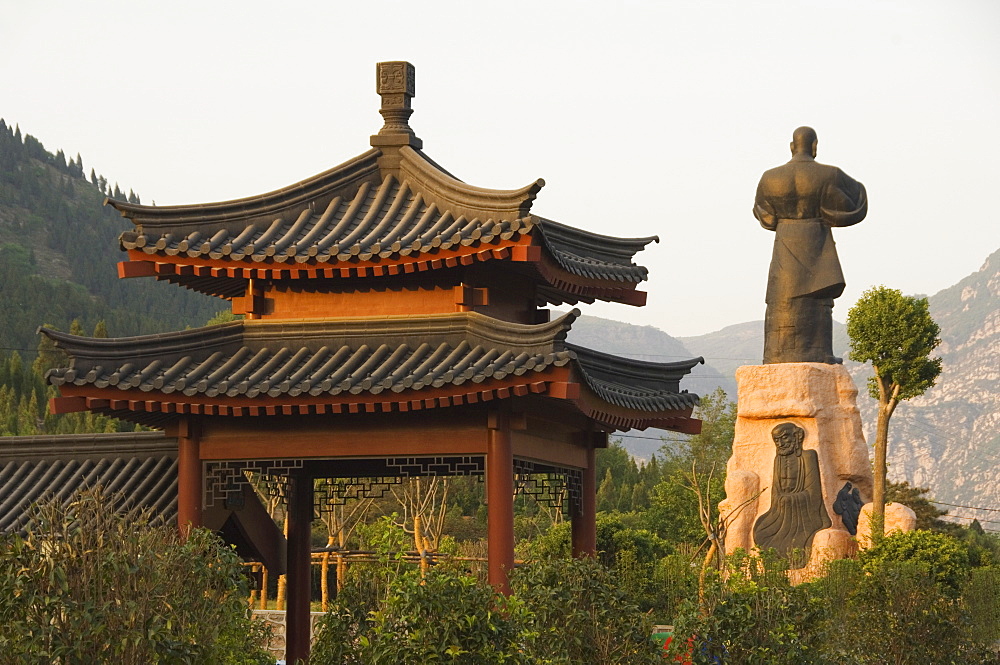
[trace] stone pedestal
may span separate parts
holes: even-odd
[[[832,526],[815,532],[806,565],[793,573],[793,581],[803,581],[815,575],[826,560],[851,556],[857,549],[857,541],[834,508],[838,495],[848,481],[858,490],[862,504],[870,502],[873,482],[868,450],[856,404],[857,389],[844,366],[815,363],[781,363],[738,368],[736,375],[738,390],[738,411],[732,455],[727,465],[726,498],[720,505],[720,512],[729,524],[724,548],[728,554],[739,548],[749,551],[754,548],[754,524],[771,506],[771,491],[776,449],[771,433],[776,425],[790,421],[805,430],[802,450],[815,450],[818,457],[823,502]]]

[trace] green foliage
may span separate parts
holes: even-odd
[[[520,611],[517,603],[508,601],[474,577],[447,571],[431,570],[424,579],[415,571],[406,572],[394,580],[386,596],[368,613],[359,612],[350,602],[356,599],[350,591],[338,597],[337,605],[323,618],[310,661],[313,665],[394,664],[452,663],[474,665],[493,663],[528,663],[520,649]]]
[[[555,561],[539,561],[518,569],[511,575],[511,585],[517,600],[523,604],[526,622],[523,635],[525,651],[530,663],[549,663],[555,665],[596,665],[662,663],[658,650],[650,639],[652,626],[647,615],[643,614],[620,587],[614,573],[593,558]]]
[[[237,315],[233,313],[231,309],[224,309],[215,313],[205,324],[207,326],[211,326],[243,319],[244,315]]]
[[[675,623],[675,635],[695,635],[693,659],[696,663],[724,662],[728,664],[797,664],[810,662],[811,650],[803,637],[803,629],[814,623],[817,603],[800,587],[794,587],[788,582],[786,560],[767,554],[757,557],[739,553],[730,558],[728,578],[720,577],[717,571],[711,572],[705,592],[712,612],[705,613],[694,597],[685,603]],[[679,656],[690,647],[679,639],[672,646],[671,652]]]
[[[863,551],[858,558],[867,574],[875,574],[889,563],[898,562],[911,563],[924,569],[926,576],[940,586],[944,592],[954,595],[958,594],[965,582],[969,573],[968,549],[959,541],[949,535],[923,530],[915,530],[907,532],[898,532],[887,536],[871,548]]]
[[[46,385],[43,373],[66,358],[61,351],[46,342],[48,338],[43,336],[39,348],[39,354],[34,363],[28,367],[17,352],[6,355],[0,354],[0,436],[53,434],[97,433],[133,430],[132,424],[89,412],[54,415],[49,412],[48,401],[57,394],[54,388]]]
[[[848,313],[847,329],[851,340],[850,359],[862,363],[871,362],[876,376],[869,381],[869,392],[874,399],[885,398],[886,386],[899,385],[898,399],[905,400],[922,394],[933,385],[941,370],[941,359],[928,357],[939,343],[939,327],[930,316],[927,299],[901,295],[900,291],[880,286],[867,290]],[[880,391],[880,381],[884,384]]]
[[[812,585],[812,593],[821,600],[828,599],[821,625],[808,636],[814,646],[824,657],[823,663],[850,663],[860,665],[880,665],[891,663],[898,665],[978,663],[997,662],[988,658],[988,643],[977,640],[969,629],[975,618],[968,613],[962,602],[943,589],[932,570],[919,560],[885,559],[867,565],[851,560],[834,562],[827,577]]]
[[[666,446],[662,449],[667,463],[689,471],[693,462],[698,474],[707,474],[714,468],[721,473],[732,452],[737,411],[737,403],[730,400],[721,388],[717,388],[714,392],[701,398],[699,405],[694,415],[702,421],[702,429],[700,433],[681,443],[672,449]]]
[[[896,502],[905,505],[913,510],[917,518],[916,529],[925,529],[944,532],[954,535],[961,531],[961,527],[951,522],[947,522],[938,518],[947,514],[947,511],[939,510],[927,497],[930,488],[913,487],[906,480],[898,483],[887,482],[885,499],[887,503]]]
[[[89,490],[62,504],[53,500],[37,508],[27,536],[7,535],[0,542],[0,651],[6,662],[70,664],[75,663],[224,663],[238,665],[260,665],[269,662],[261,647],[266,636],[263,624],[252,621],[246,601],[248,590],[241,560],[212,533],[195,529],[183,543],[174,527],[152,526],[146,514],[122,514],[123,501]]]

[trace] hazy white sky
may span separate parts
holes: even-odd
[[[586,313],[660,327],[673,335],[692,335],[763,317],[765,281],[773,238],[750,214],[759,174],[787,160],[791,131],[810,124],[819,134],[819,161],[838,165],[867,186],[871,210],[863,224],[834,232],[849,287],[834,311],[838,321],[865,288],[882,283],[910,293],[932,294],[974,271],[1000,243],[994,193],[1000,185],[1000,3],[994,1],[638,2],[258,2],[191,2],[0,0],[0,116],[39,138],[49,149],[82,154],[85,165],[160,205],[207,202],[264,193],[318,173],[368,149],[368,137],[382,126],[374,86],[376,61],[409,60],[418,68],[412,125],[430,156],[466,182],[483,187],[514,189],[542,176],[547,182],[532,211],[587,230],[619,236],[659,235],[661,241],[639,256],[651,270],[647,308],[595,304]]]

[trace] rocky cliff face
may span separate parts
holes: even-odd
[[[942,343],[937,350],[943,361],[943,369],[936,385],[924,395],[900,404],[890,424],[889,475],[894,480],[907,480],[916,485],[930,487],[932,496],[942,502],[995,509],[1000,508],[1000,250],[989,257],[979,271],[929,298],[931,314],[940,326]],[[976,516],[988,528],[1000,531],[1000,513],[952,507],[948,511],[954,516]],[[867,437],[873,437],[875,417],[874,399],[859,399]],[[855,370],[855,379],[863,390],[865,373]]]
[[[936,385],[923,396],[901,403],[890,422],[889,479],[929,488],[931,497],[938,502],[993,509],[982,510],[942,505],[959,523],[968,524],[970,517],[977,517],[985,528],[1000,532],[1000,457],[1000,249],[989,257],[980,270],[929,298],[931,314],[940,326],[942,343],[936,352],[943,358],[943,370]],[[588,322],[577,342],[610,351],[654,360],[658,354],[705,356],[707,366],[682,384],[702,395],[721,385],[735,399],[733,376],[738,365],[759,364],[763,341],[762,322],[738,324],[707,335],[674,339],[655,329],[584,317]],[[845,357],[845,363],[860,391],[858,401],[867,440],[874,438],[877,401],[867,396],[866,384],[871,369],[846,360],[849,342],[843,325],[835,323],[834,353]],[[642,442],[625,439],[622,443],[641,457],[648,457],[649,451],[639,448]],[[846,309],[838,308],[837,315],[846,317]],[[644,447],[655,451],[655,445],[647,442]]]

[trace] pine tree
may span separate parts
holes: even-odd
[[[98,185],[98,180],[97,175],[93,167],[92,166],[90,177],[90,182],[95,185]]]
[[[94,329],[93,336],[95,338],[108,338],[108,333],[107,326],[105,320],[102,319],[97,322]]]
[[[596,500],[598,511],[611,511],[617,508],[618,499],[613,476],[610,468],[606,470],[603,480],[598,488]]]

